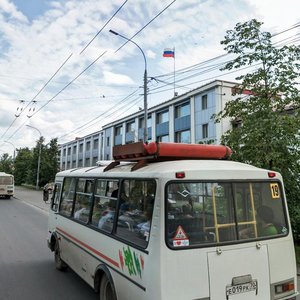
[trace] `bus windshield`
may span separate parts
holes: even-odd
[[[167,216],[166,225],[167,245],[172,248],[176,248],[209,244],[227,243],[280,236],[288,234],[287,224],[285,210],[283,203],[283,195],[280,183],[276,181],[252,182],[181,182],[172,182],[167,185],[166,204],[167,209],[166,216]]]

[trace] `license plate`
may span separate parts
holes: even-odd
[[[257,280],[253,280],[253,281],[246,283],[235,285],[226,286],[226,292],[227,300],[229,296],[238,294],[252,291],[256,291],[257,294]]]

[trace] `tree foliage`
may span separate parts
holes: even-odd
[[[20,185],[25,183],[29,183],[32,177],[31,174],[31,166],[33,158],[32,152],[27,148],[19,148],[18,151],[15,161],[15,170],[14,174],[15,178],[15,183],[16,185]]]
[[[232,159],[243,162],[249,163],[262,168],[272,169],[278,171],[283,175],[292,222],[295,231],[300,235],[300,206],[298,202],[300,191],[300,181],[299,177],[300,169],[300,138],[299,134],[300,124],[299,110],[300,106],[299,86],[300,64],[300,48],[293,45],[277,47],[272,44],[272,35],[268,32],[263,32],[261,28],[262,24],[254,19],[242,24],[238,23],[234,29],[226,32],[225,38],[221,43],[227,52],[235,55],[235,59],[226,64],[223,70],[229,70],[252,67],[252,71],[235,78],[242,82],[237,88],[237,95],[235,99],[226,103],[225,108],[216,117],[217,122],[224,118],[241,121],[241,126],[235,126],[223,135],[222,142],[233,149]],[[250,90],[252,95],[245,97],[239,91]]]
[[[54,181],[55,175],[58,171],[58,161],[57,163],[58,148],[57,139],[52,139],[48,144],[44,145],[44,138],[42,137],[36,142],[36,146],[32,149],[26,148],[22,148],[18,149],[18,153],[15,160],[15,181],[17,185],[26,184],[35,186],[37,181],[38,161],[40,155],[39,185],[40,187],[51,181]]]
[[[1,156],[0,161],[0,172],[4,172],[9,174],[13,174],[14,170],[13,169],[13,158],[7,153],[5,153]]]

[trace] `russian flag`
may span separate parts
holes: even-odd
[[[165,50],[164,48],[163,57],[173,57],[173,59],[175,55],[174,50],[170,48],[166,48]]]

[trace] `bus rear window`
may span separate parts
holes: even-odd
[[[171,182],[167,187],[166,202],[167,211],[166,213],[167,243],[170,247],[175,248],[207,244],[241,241],[274,237],[287,234],[287,228],[282,197],[282,192],[280,184],[276,181],[272,182],[184,182]]]

